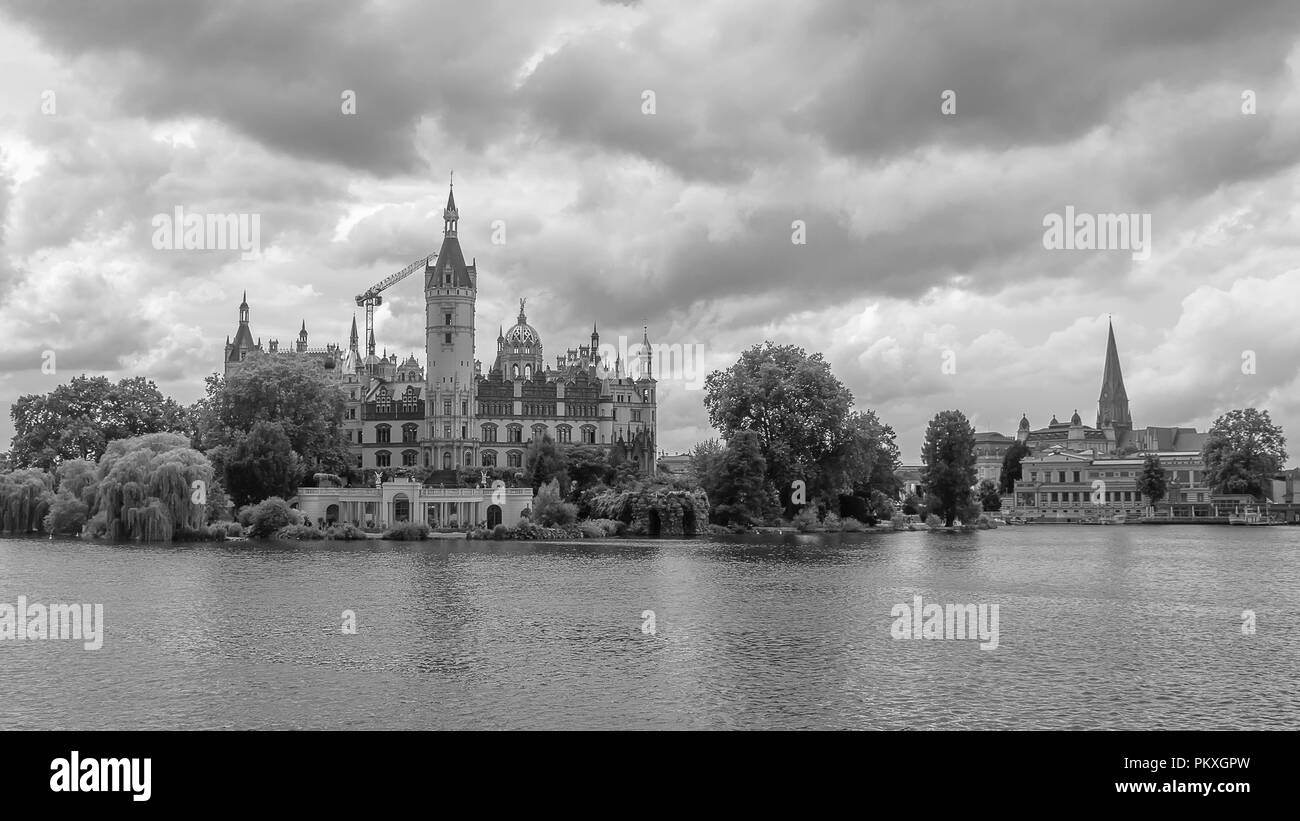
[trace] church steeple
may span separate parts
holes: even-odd
[[[1108,338],[1103,377],[1098,403],[1097,428],[1102,428],[1108,425],[1131,429],[1132,422],[1112,324],[1108,321]]]
[[[350,345],[349,350],[358,351],[359,347],[359,339],[355,313],[352,319],[352,321],[350,336]]]

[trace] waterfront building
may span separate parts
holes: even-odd
[[[298,492],[298,507],[311,523],[350,523],[362,527],[384,528],[404,522],[425,523],[432,527],[463,529],[481,526],[492,527],[502,523],[513,526],[530,506],[533,495],[531,487],[492,488],[485,478],[475,488],[427,486],[409,477],[398,477],[380,481],[373,487],[331,487],[301,488]]]
[[[1192,428],[1160,426],[1134,427],[1113,328],[1110,324],[1094,426],[1086,425],[1076,408],[1067,422],[1060,422],[1054,414],[1047,426],[1035,429],[1023,413],[1014,439],[1029,446],[1032,455],[1022,461],[1020,474],[1011,497],[1018,515],[1068,517],[1094,513],[1105,515],[1142,512],[1146,504],[1135,486],[1147,454],[1157,454],[1166,473],[1169,504],[1209,504],[1214,498],[1204,483],[1205,468],[1201,454],[1207,435]],[[996,459],[998,473],[1009,442],[999,433],[976,434],[980,478],[995,478],[993,464]],[[1104,488],[1093,484],[1097,480],[1104,482]]]

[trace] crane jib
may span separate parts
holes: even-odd
[[[356,297],[356,301],[360,305],[364,300],[377,297],[379,293],[412,273],[421,267],[430,265],[438,254],[434,253],[416,261],[403,270],[391,275]]]

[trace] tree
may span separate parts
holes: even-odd
[[[98,466],[95,504],[92,513],[104,513],[108,535],[113,538],[129,537],[149,541],[171,541],[177,534],[198,532],[206,523],[206,496],[196,500],[196,481],[207,487],[213,480],[212,468],[206,457],[190,447],[190,439],[184,435],[172,433],[156,433],[110,442]]]
[[[45,394],[30,394],[19,397],[9,411],[16,431],[12,441],[12,460],[17,467],[38,467],[51,471],[59,461],[78,458],[95,461],[103,455],[110,441],[156,432],[185,432],[192,426],[186,409],[161,394],[153,382],[142,377],[124,379],[114,384],[104,376],[90,377],[81,375]]]
[[[529,447],[526,459],[528,467],[526,481],[535,491],[553,480],[558,481],[562,495],[569,491],[569,478],[565,470],[565,461],[554,442],[548,435],[544,435],[541,440],[534,440]]]
[[[979,483],[976,493],[983,511],[997,511],[1001,509],[1001,497],[998,484],[989,479],[985,479]]]
[[[563,501],[562,492],[558,480],[552,479],[541,487],[534,498],[531,517],[533,521],[542,526],[547,527],[571,524],[577,519],[577,506],[571,503]]]
[[[37,530],[42,527],[47,513],[55,498],[53,488],[55,475],[36,468],[18,470],[0,475],[0,532],[11,532],[21,534]]]
[[[80,533],[88,518],[88,505],[69,491],[61,489],[56,495],[43,522],[45,532],[56,535],[76,535]]]
[[[570,446],[563,450],[564,470],[572,481],[576,481],[579,491],[601,484],[608,484],[612,479],[612,471],[601,447],[596,445],[579,445]]]
[[[237,507],[259,502],[270,497],[291,497],[299,484],[299,461],[281,424],[277,422],[258,420],[247,435],[240,438],[229,457],[224,460],[224,484]]]
[[[1014,492],[1014,483],[1022,478],[1021,465],[1022,460],[1032,455],[1031,450],[1025,442],[1017,441],[1009,447],[1004,456],[998,486],[999,491],[1004,494]]]
[[[66,491],[73,497],[79,499],[88,505],[93,503],[97,476],[97,466],[94,462],[84,459],[73,459],[61,462],[56,470],[57,486],[60,492]]]
[[[820,353],[809,355],[801,348],[790,345],[778,346],[769,341],[746,350],[731,368],[708,375],[704,401],[711,423],[729,443],[744,431],[754,433],[765,462],[767,481],[787,496],[793,480],[802,479],[810,490],[821,490],[826,483],[821,476],[828,460],[844,442],[848,413],[853,401],[852,393],[835,377]]]
[[[700,483],[709,499],[710,517],[715,523],[748,526],[762,523],[770,513],[774,513],[771,490],[765,479],[766,465],[758,435],[752,431],[739,431],[720,453],[709,455],[707,462],[707,472],[699,475]]]
[[[1167,482],[1166,473],[1161,465],[1158,455],[1149,453],[1145,458],[1142,471],[1137,480],[1136,487],[1139,492],[1147,497],[1153,506],[1164,498],[1167,492]]]
[[[895,441],[896,434],[890,425],[882,423],[873,410],[854,411],[847,414],[839,440],[840,444],[827,462],[826,483],[868,499],[874,490],[892,496],[896,495],[901,485],[895,473],[900,463],[900,453]]]
[[[977,475],[974,431],[966,417],[958,409],[939,412],[928,425],[922,451],[922,483],[937,502],[937,507],[929,506],[930,512],[942,516],[946,526],[951,526],[960,509],[969,503]]]
[[[341,473],[349,466],[349,453],[342,426],[345,403],[342,392],[326,380],[319,365],[305,356],[253,356],[227,377],[213,375],[207,378],[207,396],[196,404],[194,412],[198,418],[196,437],[203,450],[209,452],[220,445],[232,448],[260,422],[277,422],[300,460],[303,476],[318,472]]]
[[[1272,423],[1268,412],[1249,408],[1231,411],[1219,417],[1211,428],[1202,454],[1206,469],[1206,484],[1222,493],[1247,493],[1259,498],[1263,497],[1267,482],[1285,463],[1288,458],[1282,428]]]

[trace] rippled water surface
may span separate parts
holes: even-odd
[[[87,652],[79,641],[0,641],[0,729],[271,728],[774,728],[953,729],[1300,728],[1300,529],[1154,526],[1100,527],[1038,526],[968,534],[921,533],[751,537],[733,541],[488,542],[124,545],[24,539],[0,539],[0,602],[102,602],[106,627],[103,649]],[[894,640],[891,609],[917,595],[933,603],[998,604],[999,647],[983,652],[976,641]],[[341,634],[343,610],[356,612],[358,634]],[[642,610],[654,610],[657,635],[642,633]],[[1256,613],[1255,634],[1242,634],[1242,610]]]

